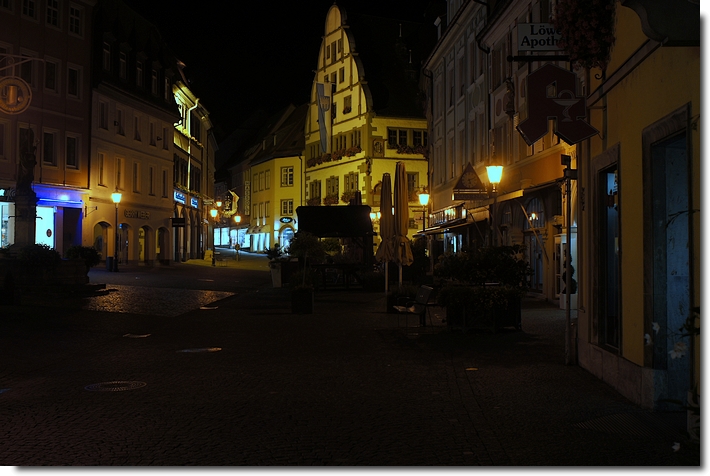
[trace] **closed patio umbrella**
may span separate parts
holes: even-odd
[[[399,266],[399,287],[402,288],[402,266],[409,265],[413,262],[413,257],[411,248],[411,244],[407,236],[409,226],[408,187],[405,166],[403,162],[397,162],[396,166],[394,182],[394,244],[395,260]]]
[[[380,193],[380,233],[381,241],[375,255],[378,262],[385,262],[385,292],[387,292],[389,283],[388,268],[388,263],[394,259],[394,218],[392,212],[392,194],[391,177],[389,173],[383,173],[382,182]]]

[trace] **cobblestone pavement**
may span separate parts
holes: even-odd
[[[386,313],[385,294],[338,290],[316,293],[313,315],[291,315],[287,288],[271,288],[265,261],[255,257],[254,270],[235,266],[218,268],[190,262],[165,269],[125,268],[117,274],[92,270],[92,282],[102,277],[129,299],[132,288],[140,288],[142,300],[177,298],[205,292],[222,299],[206,304],[195,297],[185,312],[144,313],[3,306],[0,316],[0,465],[19,466],[45,465],[452,466],[621,466],[700,465],[699,449],[684,437],[678,415],[644,412],[580,367],[564,365],[564,312],[534,300],[525,304],[522,332],[505,329],[496,334],[453,332],[441,324],[442,311],[435,312],[433,327],[398,327],[398,315]]]

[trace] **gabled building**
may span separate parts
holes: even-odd
[[[179,61],[178,66],[179,75],[173,86],[174,97],[179,113],[179,119],[174,126],[173,145],[174,149],[173,162],[174,189],[172,193],[172,218],[174,251],[173,260],[184,261],[191,259],[202,259],[206,251],[212,247],[211,235],[208,223],[210,209],[217,196],[214,191],[215,158],[218,147],[212,131],[213,126],[209,116],[209,112],[190,88],[183,72],[184,65]]]
[[[91,83],[92,36],[91,21],[96,0],[78,0],[73,2],[0,2],[0,140],[0,247],[8,247],[15,242],[16,219],[15,206],[18,179],[27,181],[36,197],[35,236],[27,237],[28,241],[45,244],[64,254],[70,246],[82,244],[82,233],[87,227],[82,218],[90,187],[90,152],[92,100]],[[21,157],[26,154],[33,158],[25,165]]]
[[[697,407],[689,424],[690,433],[699,437],[697,400],[700,390],[700,336],[692,330],[699,326],[701,237],[700,233],[701,103],[700,15],[698,2],[607,2],[613,10],[613,32],[615,41],[604,71],[597,68],[585,70],[590,123],[601,132],[578,146],[579,185],[584,192],[579,203],[579,323],[578,328],[579,364],[633,401],[648,408],[683,410],[669,401],[678,400]]]
[[[228,212],[218,224],[215,233],[215,244],[232,247],[236,244],[253,252],[262,252],[276,244],[287,249],[293,234],[297,231],[296,208],[301,205],[303,196],[304,140],[303,132],[308,105],[295,106],[291,104],[263,121],[262,125],[252,136],[252,140],[243,144],[240,151],[232,156],[228,165],[229,189],[225,185],[217,195],[230,202]],[[239,216],[239,223],[234,220],[235,216]]]
[[[532,291],[547,300],[559,300],[561,288],[562,251],[567,223],[576,232],[574,217],[564,217],[563,175],[562,155],[575,155],[575,149],[555,135],[551,128],[531,145],[526,143],[515,128],[527,118],[526,77],[543,65],[542,61],[510,61],[510,56],[560,55],[559,48],[548,51],[528,51],[524,37],[531,24],[549,24],[552,6],[550,1],[503,1],[488,2],[449,1],[447,16],[439,20],[440,38],[424,66],[428,85],[429,104],[432,228],[426,232],[431,235],[432,256],[487,244],[498,245],[523,245],[533,272],[529,284]],[[502,180],[494,188],[487,175],[487,166],[503,166]],[[552,60],[553,64],[565,65],[564,61]]]
[[[180,119],[172,86],[180,77],[177,60],[160,36],[158,30],[119,0],[101,0],[94,15],[93,60],[91,64],[91,83],[92,102],[89,194],[84,203],[83,242],[100,250],[104,257],[117,256],[119,263],[169,263],[173,258],[172,221],[174,213],[173,196],[173,142],[174,126]],[[112,193],[121,193],[120,203],[114,204]],[[118,251],[113,250],[118,242]],[[115,239],[117,229],[119,238]]]
[[[332,5],[326,16],[323,40],[319,50],[305,127],[305,148],[304,205],[328,205],[347,204],[359,193],[363,205],[369,205],[375,213],[379,211],[380,185],[384,172],[393,175],[398,161],[405,162],[410,196],[410,238],[422,228],[422,209],[416,193],[429,187],[427,170],[428,130],[419,88],[421,62],[435,41],[434,27],[410,22],[386,19],[373,16],[350,14],[337,5]]]

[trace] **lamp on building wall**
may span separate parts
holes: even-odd
[[[115,238],[114,257],[112,271],[117,272],[118,270],[118,261],[119,235],[118,210],[118,206],[122,198],[122,194],[117,191],[111,194],[112,201],[115,205],[115,221],[116,227],[115,234]]]
[[[494,232],[495,225],[494,224],[494,215],[497,204],[497,187],[500,183],[502,178],[503,166],[499,165],[490,165],[486,167],[489,180],[492,188],[491,193],[494,199],[493,207],[489,210],[491,230],[491,245],[493,246],[497,245],[497,236]]]

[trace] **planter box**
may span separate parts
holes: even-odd
[[[493,332],[497,332],[500,328],[511,327],[521,330],[521,298],[509,299],[504,306],[499,306],[489,310],[483,310],[467,306],[446,306],[446,315],[447,325],[452,328],[467,330],[485,330]]]

